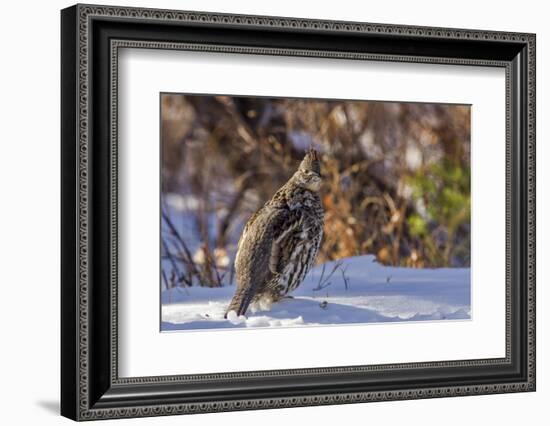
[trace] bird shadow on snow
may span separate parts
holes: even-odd
[[[273,305],[270,310],[251,312],[247,313],[246,320],[242,317],[233,322],[223,319],[223,312],[211,315],[212,319],[192,321],[181,323],[162,322],[162,331],[236,328],[255,327],[315,325],[325,325],[400,321],[400,319],[384,316],[375,311],[370,309],[330,302],[326,302],[321,298],[314,300],[296,297],[283,300]]]

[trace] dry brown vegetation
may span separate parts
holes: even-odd
[[[321,193],[326,215],[324,237],[318,263],[372,252],[381,263],[415,267],[470,266],[470,107],[459,105],[214,96],[191,96],[165,93],[161,98],[162,126],[162,184],[163,200],[174,195],[193,202],[177,210],[193,220],[179,226],[192,226],[190,231],[163,223],[163,235],[166,242],[163,256],[175,264],[175,258],[184,259],[182,276],[196,275],[200,282],[205,280],[222,286],[223,277],[231,274],[231,258],[243,224],[293,173],[307,148],[314,147],[321,153],[324,182]],[[179,238],[189,247],[180,247]],[[186,235],[194,235],[187,244]]]

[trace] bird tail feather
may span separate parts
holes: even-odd
[[[224,316],[226,319],[229,312],[234,311],[236,312],[237,316],[245,315],[246,312],[253,298],[253,292],[250,291],[246,292],[237,292],[233,297],[228,307]]]

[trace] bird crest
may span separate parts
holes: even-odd
[[[306,153],[306,154],[300,165],[299,169],[306,171],[312,171],[320,175],[320,163],[318,155],[316,149],[310,148]]]

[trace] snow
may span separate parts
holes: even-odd
[[[315,267],[296,291],[292,293],[292,298],[286,298],[268,308],[264,306],[250,306],[246,316],[237,317],[234,311],[224,320],[224,314],[235,289],[234,285],[215,288],[202,287],[174,288],[161,293],[162,313],[161,331],[258,327],[281,327],[434,320],[459,320],[470,319],[470,268],[417,269],[385,266],[377,263],[371,254],[343,259]]]

